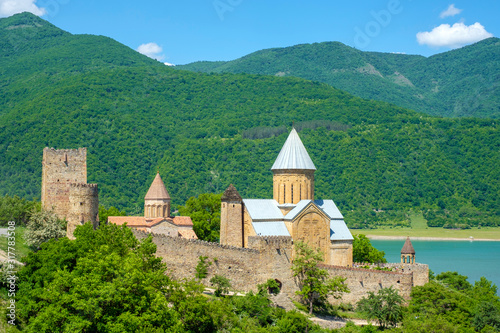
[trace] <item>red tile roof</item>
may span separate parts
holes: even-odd
[[[166,218],[160,217],[152,219],[139,216],[108,216],[108,223],[112,223],[118,225],[123,225],[127,222],[127,226],[133,228],[147,232],[151,232],[151,227],[163,222],[168,222],[180,227],[182,227],[178,229],[178,236],[188,239],[198,239],[198,238],[192,228],[193,224],[191,218],[187,216],[177,216],[173,218]]]
[[[146,226],[146,219],[142,216],[109,216],[108,219],[108,223],[111,223],[119,225],[123,225],[123,224],[127,223],[127,225],[131,227]]]
[[[127,223],[127,226],[136,228],[139,227],[151,227],[156,225],[164,221],[168,222],[173,223],[172,218],[165,218],[161,217],[155,218],[147,218],[140,216],[108,216],[108,222],[120,225]]]
[[[198,238],[193,229],[179,229],[178,232],[180,237],[182,237],[186,239],[198,239]]]
[[[193,223],[190,217],[188,216],[175,216],[173,219],[173,223],[180,226],[193,226]]]

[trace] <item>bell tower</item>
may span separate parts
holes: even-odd
[[[415,264],[415,251],[410,239],[409,236],[408,236],[401,251],[401,263],[411,264]]]
[[[303,200],[314,200],[314,173],[316,169],[303,144],[294,127],[288,137],[271,169],[273,172],[273,199],[277,201],[280,205],[290,204],[294,205]]]
[[[229,245],[237,247],[243,247],[244,243],[243,211],[243,202],[241,197],[235,187],[231,184],[224,192],[221,198],[221,215],[220,238],[220,244],[225,245]]]

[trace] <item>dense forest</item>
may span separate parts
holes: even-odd
[[[290,47],[261,50],[235,60],[226,62],[197,62],[176,67],[178,68],[211,73],[245,73],[281,76],[293,76],[326,83],[360,97],[370,99],[386,101],[400,106],[433,115],[452,117],[479,117],[500,118],[500,69],[499,65],[500,43],[499,38],[490,38],[469,46],[432,56],[428,58],[416,55],[369,52],[364,52],[337,42],[328,42],[298,45]]]
[[[232,182],[243,197],[271,198],[273,177],[270,168],[294,123],[316,167],[316,198],[334,199],[351,227],[369,227],[386,223],[405,223],[406,213],[411,210],[423,211],[431,226],[444,226],[494,225],[500,224],[498,200],[500,147],[499,126],[497,120],[473,118],[446,119],[433,117],[383,102],[361,99],[326,84],[293,77],[281,77],[247,74],[207,74],[173,69],[146,57],[106,37],[86,35],[72,35],[31,14],[24,13],[0,20],[0,195],[17,195],[28,200],[40,198],[42,151],[44,147],[65,148],[87,147],[88,182],[98,182],[100,202],[107,207],[114,206],[131,214],[141,214],[144,196],[157,170],[161,173],[175,206],[183,205],[188,198],[205,192],[220,193]]]

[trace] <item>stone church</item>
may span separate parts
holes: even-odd
[[[249,236],[289,236],[295,241],[300,240],[306,242],[314,248],[320,249],[324,256],[324,263],[330,265],[352,267],[353,257],[353,238],[345,223],[342,215],[333,200],[314,199],[314,173],[316,169],[295,129],[292,130],[271,169],[273,173],[273,199],[242,199],[235,187],[231,184],[224,193],[221,199],[221,215],[220,244],[238,247],[249,247]]]
[[[184,238],[189,239],[198,239],[193,229],[193,224],[190,216],[170,216],[170,206],[171,198],[158,171],[145,197],[144,202],[144,216],[108,216],[108,223],[123,225],[126,223],[128,227],[137,230],[144,231],[148,233],[152,233]]]

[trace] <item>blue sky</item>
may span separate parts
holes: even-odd
[[[327,41],[338,41],[364,51],[395,52],[428,56],[477,41],[490,36],[500,37],[500,0],[481,1],[401,0],[357,0],[353,1],[325,0],[308,2],[295,0],[169,0],[121,1],[107,0],[0,0],[0,18],[25,10],[31,11],[61,28],[74,34],[91,34],[108,36],[134,49],[168,63],[181,64],[202,60],[231,60],[261,49]]]

